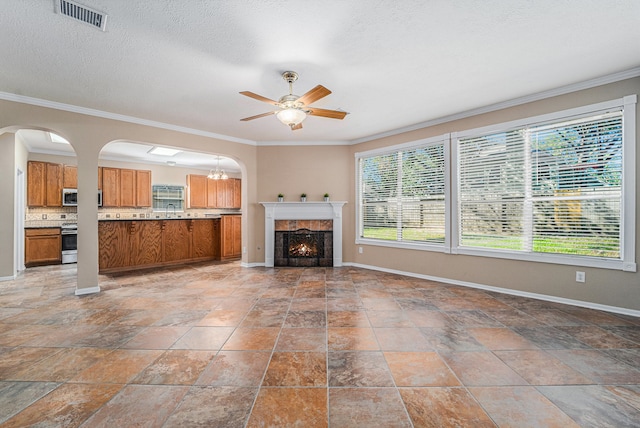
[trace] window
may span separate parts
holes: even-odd
[[[546,115],[356,154],[357,186],[357,243],[432,250],[455,253],[635,271],[635,145],[636,141],[635,126],[637,96],[633,95],[617,100]]]
[[[625,182],[625,169],[633,170],[634,155],[630,152],[627,160],[623,156],[635,142],[635,135],[625,145],[625,110],[636,110],[619,102],[598,111],[586,108],[581,111],[567,112],[533,120],[489,132],[471,131],[458,135],[454,142],[456,153],[456,232],[454,248],[456,252],[474,254],[490,251],[495,256],[517,258],[604,267],[622,267],[621,262],[626,260],[629,270],[635,269],[634,251],[630,246],[624,247],[625,236],[635,239],[633,220],[625,223],[625,199],[629,205],[635,205],[635,189],[630,181]]]
[[[359,240],[375,240],[381,243],[401,242],[419,245],[434,245],[442,247],[445,243],[446,229],[446,209],[445,205],[447,160],[448,150],[444,140],[440,138],[434,141],[414,142],[411,146],[399,147],[387,152],[371,152],[357,156],[359,176]]]
[[[167,210],[184,211],[184,186],[166,185],[152,185],[153,211],[160,210],[164,211]]]

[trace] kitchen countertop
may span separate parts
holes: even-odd
[[[222,215],[217,214],[213,215],[209,215],[204,217],[171,217],[167,218],[163,216],[158,217],[142,218],[132,218],[128,217],[114,218],[104,218],[98,219],[99,222],[108,221],[151,221],[156,220],[154,221],[165,220],[204,220],[219,219]]]

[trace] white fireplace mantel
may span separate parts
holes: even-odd
[[[342,208],[346,201],[332,201],[328,202],[260,202],[265,208],[265,267],[274,267],[275,223],[276,220],[333,220],[333,267],[342,267]]]

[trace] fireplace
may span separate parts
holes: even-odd
[[[276,266],[275,259],[284,259],[284,234],[276,234],[276,223],[280,224],[278,232],[287,232],[287,265],[282,265],[282,260],[278,260],[278,266],[327,266],[342,267],[342,207],[346,202],[331,202],[260,202],[265,208],[265,266],[270,267]],[[304,248],[296,240],[302,238],[307,239],[305,235],[312,235],[317,247],[318,241],[323,248],[313,250],[308,242]],[[291,241],[296,241],[298,246],[293,248],[293,257],[289,253],[289,245]],[[286,230],[277,220],[285,220],[287,225]],[[322,253],[320,258],[311,255],[314,251]],[[292,237],[292,235],[303,235]]]
[[[275,220],[274,266],[285,266],[308,267],[316,266],[325,267],[333,266],[333,241],[332,220]]]

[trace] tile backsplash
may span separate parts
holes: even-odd
[[[68,222],[72,223],[78,220],[77,207],[57,207],[55,208],[27,208],[25,218],[25,227],[35,227],[58,226],[63,223]],[[165,211],[154,211],[150,208],[100,208],[98,211],[98,220],[123,220],[146,219],[162,219],[167,217]],[[240,213],[240,211],[232,209],[228,210],[220,209],[186,209],[188,210],[175,212],[169,211],[170,218],[203,218],[230,213]]]

